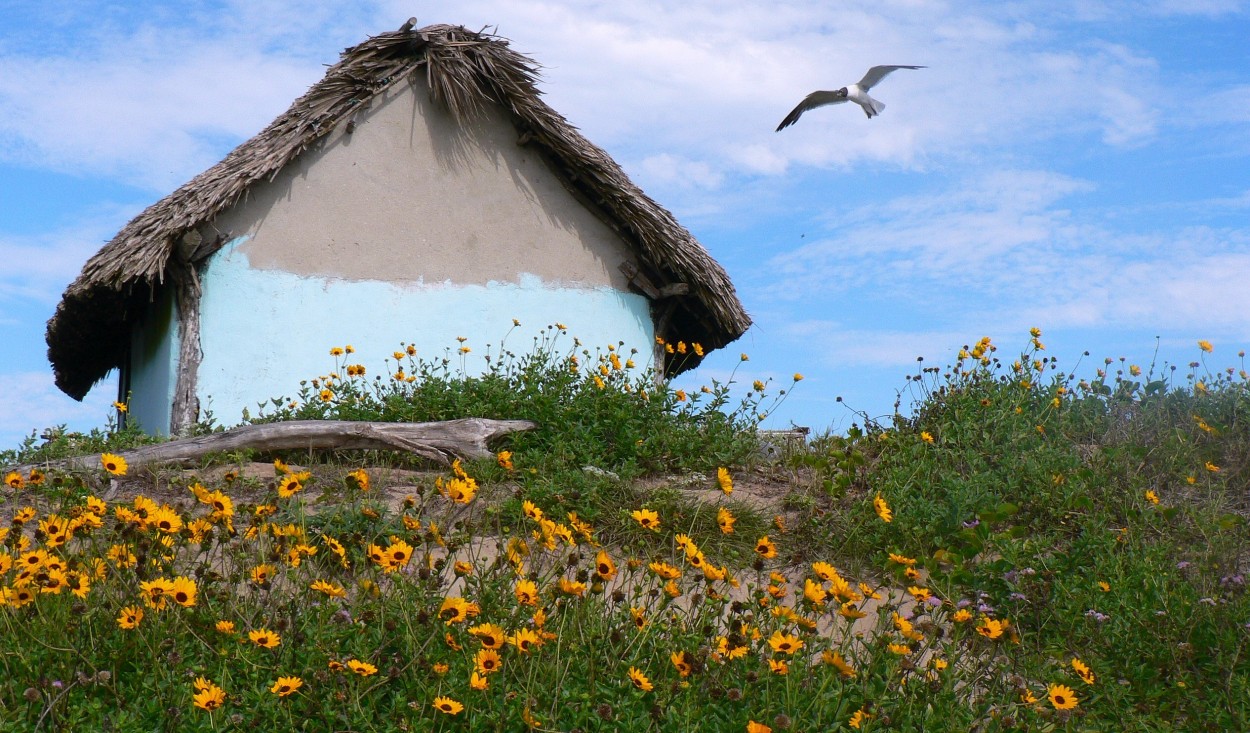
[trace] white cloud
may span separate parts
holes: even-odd
[[[1195,15],[1217,17],[1225,15],[1245,13],[1247,5],[1243,0],[1156,0],[1146,6],[1153,12],[1162,15]]]
[[[834,231],[826,238],[775,257],[772,263],[779,276],[770,293],[775,299],[822,299],[883,286],[896,295],[896,307],[919,316],[940,309],[946,323],[992,323],[1004,329],[1115,326],[1169,329],[1211,328],[1240,337],[1250,334],[1250,291],[1244,287],[1244,273],[1250,272],[1250,228],[1175,227],[1146,235],[1112,230],[1091,214],[1076,214],[1061,207],[1065,198],[1090,191],[1087,182],[1040,171],[1002,171],[938,195],[899,197],[876,207],[854,211],[831,226]]]
[[[0,52],[0,142],[0,158],[71,173],[102,175],[160,191],[170,190],[222,158],[225,150],[258,132],[324,73],[321,64],[334,61],[337,49],[324,47],[324,34],[313,30],[334,23],[352,25],[344,15],[306,8],[296,13],[289,3],[232,3],[232,7],[197,12],[193,5],[185,17],[158,13],[132,27],[119,27],[108,19],[75,35],[78,43],[61,47]]]
[[[0,261],[14,264],[0,270],[0,317],[6,316],[7,303],[36,303],[50,307],[57,303],[64,289],[80,272],[84,262],[115,234],[117,223],[128,215],[113,207],[97,212],[98,217],[73,226],[32,235],[16,235],[0,232]]]
[[[71,399],[56,389],[50,372],[17,372],[5,374],[6,388],[5,409],[0,420],[0,449],[16,448],[33,431],[40,431],[45,428],[65,425],[71,430],[85,432],[94,427],[103,427],[108,415],[113,411],[111,405],[116,396],[116,381],[112,378],[94,388],[81,403]]]
[[[0,155],[25,162],[113,175],[160,190],[170,189],[220,158],[226,141],[236,143],[258,131],[319,76],[338,48],[325,47],[327,36],[353,43],[415,14],[421,23],[454,22],[476,27],[490,23],[543,66],[548,100],[593,140],[640,164],[639,175],[653,174],[648,160],[666,155],[680,160],[700,186],[712,189],[728,174],[778,175],[794,164],[838,168],[872,162],[913,168],[1011,141],[1043,140],[1088,130],[1115,146],[1140,144],[1157,130],[1158,70],[1150,59],[1111,44],[1073,43],[1046,25],[1055,19],[1020,20],[1018,9],[919,2],[846,4],[832,17],[825,2],[770,3],[652,2],[613,4],[590,0],[517,4],[495,0],[460,3],[452,13],[442,2],[379,2],[333,12],[317,4],[266,1],[197,9],[193,24],[165,13],[133,29],[103,24],[86,49],[42,58],[0,53],[0,102],[8,111],[0,129],[11,141]],[[931,68],[888,78],[877,94],[890,107],[880,119],[866,120],[854,106],[816,110],[794,128],[774,134],[776,123],[806,92],[854,81],[873,63],[920,63]]]
[[[792,341],[807,344],[826,366],[861,367],[919,367],[918,357],[923,357],[926,362],[935,362],[953,355],[961,346],[969,343],[972,332],[945,329],[937,331],[869,330],[846,327],[842,322],[814,319],[791,323],[784,328],[784,335]]]
[[[688,160],[682,157],[666,153],[650,156],[642,160],[638,167],[641,174],[651,180],[677,187],[695,187],[707,189],[715,189],[721,186],[725,178],[723,173],[715,170],[705,162]]]

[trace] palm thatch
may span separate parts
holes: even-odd
[[[389,87],[423,74],[433,99],[461,122],[492,109],[509,117],[522,141],[539,152],[566,187],[635,249],[643,280],[658,286],[671,285],[673,308],[656,321],[665,340],[698,342],[708,349],[719,348],[740,336],[751,323],[725,271],[671,214],[641,191],[605,152],[591,143],[539,97],[537,64],[509,47],[506,39],[456,26],[438,25],[413,30],[407,23],[400,31],[382,34],[347,50],[322,79],[258,135],[236,148],[228,156],[137,216],[85,264],[81,274],[67,289],[47,329],[48,354],[61,390],[78,400],[110,370],[123,365],[134,321],[148,308],[180,262],[179,240],[243,199],[253,184],[273,179],[288,164]]]

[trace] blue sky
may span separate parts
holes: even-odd
[[[1199,358],[1197,339],[1214,342],[1209,368],[1242,367],[1237,352],[1250,344],[1250,49],[1250,5],[1236,0],[1112,2],[841,2],[671,2],[403,2],[307,3],[262,1],[147,3],[0,2],[0,336],[7,356],[0,364],[0,446],[11,446],[31,430],[62,423],[81,429],[103,424],[117,388],[110,378],[78,404],[56,391],[45,356],[44,325],[82,264],[131,218],[260,130],[320,76],[341,50],[416,15],[420,22],[491,26],[543,66],[546,100],[616,159],[645,191],[672,211],[728,270],[756,324],[741,340],[707,361],[690,383],[728,376],[743,351],[752,357],[737,374],[740,379],[808,377],[769,421],[843,430],[855,417],[845,404],[874,416],[887,415],[921,355],[927,364],[945,364],[961,346],[988,334],[1012,356],[1035,325],[1060,365],[1090,371],[1108,357],[1148,366],[1154,356],[1182,367]],[[775,134],[776,123],[810,90],[843,86],[881,63],[927,65],[929,69],[896,72],[873,91],[888,109],[871,121],[852,104],[812,110],[794,127]]]

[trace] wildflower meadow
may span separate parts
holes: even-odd
[[[0,454],[0,730],[609,731],[1072,731],[1244,730],[1250,727],[1250,603],[1247,599],[1250,384],[1242,367],[1207,367],[1217,348],[1203,341],[1189,367],[1101,362],[1088,377],[1048,356],[1036,329],[1016,357],[1003,358],[990,338],[968,344],[947,366],[923,368],[899,390],[912,411],[799,443],[769,444],[757,425],[783,399],[802,399],[802,377],[740,385],[735,378],[686,393],[655,379],[640,354],[581,344],[557,324],[543,330],[523,356],[497,348],[484,375],[464,373],[465,341],[430,360],[404,344],[375,365],[346,345],[328,346],[326,372],[261,406],[249,420],[331,419],[427,421],[471,416],[534,421],[537,429],[508,436],[491,459],[439,465],[391,452],[335,451],[219,454],[192,466],[129,466],[124,451],[150,439],[131,426],[31,441]],[[87,453],[100,456],[92,470],[58,469],[57,459]],[[697,344],[660,344],[678,355],[702,351]]]

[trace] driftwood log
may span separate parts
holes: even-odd
[[[536,425],[530,421],[465,418],[450,421],[419,423],[336,421],[296,421],[242,426],[223,432],[141,447],[118,454],[132,467],[161,463],[176,463],[198,459],[208,454],[243,449],[263,451],[311,449],[347,449],[408,451],[444,465],[450,464],[453,457],[484,458],[493,456],[487,445],[492,439],[508,433],[533,429]],[[99,455],[93,454],[50,462],[16,467],[10,470],[25,472],[33,468],[87,469],[100,467]]]

